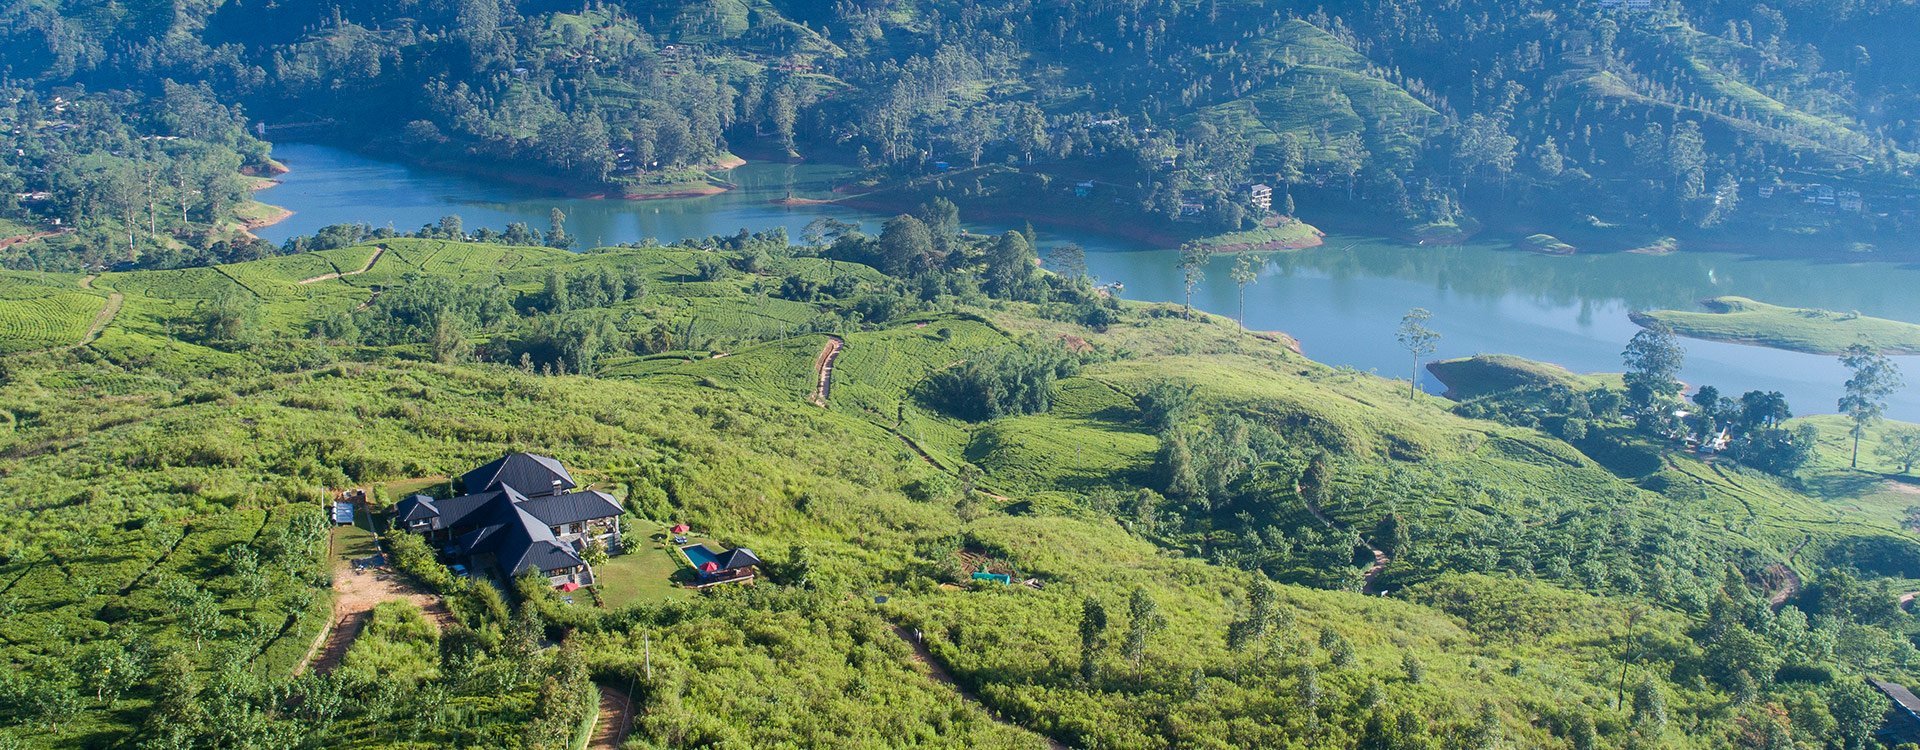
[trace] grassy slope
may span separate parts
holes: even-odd
[[[1757,345],[1818,354],[1840,354],[1852,345],[1861,344],[1888,354],[1920,354],[1920,325],[1905,322],[1826,310],[1782,307],[1737,296],[1722,296],[1702,302],[1706,312],[1665,310],[1636,313],[1633,320],[1644,325],[1657,321],[1668,325],[1678,334],[1695,338]]]
[[[1251,656],[1229,652],[1220,638],[1246,575],[1175,555],[1072,505],[1091,486],[1133,484],[1159,442],[1135,422],[1129,395],[1162,376],[1190,380],[1204,402],[1285,426],[1292,439],[1329,446],[1359,463],[1340,486],[1354,499],[1328,511],[1340,522],[1362,528],[1390,508],[1435,526],[1463,511],[1516,530],[1584,514],[1671,515],[1671,499],[1632,487],[1564,445],[1531,432],[1457,418],[1432,398],[1410,403],[1392,382],[1326,368],[1206,315],[1192,325],[1130,309],[1131,320],[1103,334],[1034,317],[1018,304],[989,318],[930,316],[848,336],[829,409],[805,404],[820,335],[744,348],[725,358],[637,365],[623,378],[535,377],[500,368],[392,361],[218,377],[182,391],[141,364],[117,367],[136,341],[189,372],[224,357],[167,335],[166,320],[212,290],[243,287],[259,297],[267,320],[291,333],[322,311],[363,301],[368,287],[420,271],[536,289],[546,264],[647,263],[664,289],[685,283],[681,250],[573,256],[543,250],[397,242],[369,274],[296,285],[318,268],[363,266],[368,247],[203,271],[124,274],[102,280],[129,295],[127,320],[91,348],[109,360],[73,370],[29,369],[0,392],[9,414],[0,486],[12,509],[0,528],[70,560],[59,573],[16,557],[0,574],[35,604],[8,622],[6,658],[29,660],[62,639],[99,639],[109,627],[90,618],[132,581],[146,568],[171,566],[222,591],[234,590],[213,561],[225,538],[189,536],[205,551],[156,563],[141,553],[150,530],[131,534],[107,556],[72,546],[104,520],[151,516],[199,530],[253,529],[300,485],[450,475],[510,448],[549,451],[658,521],[684,520],[777,563],[808,550],[819,579],[863,596],[827,600],[812,612],[743,600],[727,605],[739,622],[692,616],[649,630],[663,687],[645,731],[656,737],[722,736],[746,743],[823,731],[789,716],[813,714],[855,737],[913,738],[917,743],[1034,744],[914,674],[903,646],[885,636],[885,616],[918,625],[943,663],[996,711],[1063,740],[1149,748],[1168,724],[1205,736],[1269,745],[1298,730],[1296,669],[1241,669],[1259,653],[1321,668],[1335,731],[1352,732],[1361,690],[1382,684],[1389,698],[1459,727],[1483,701],[1496,707],[1510,738],[1539,746],[1556,742],[1534,717],[1558,705],[1615,718],[1606,687],[1618,668],[1621,602],[1495,577],[1414,578],[1403,602],[1286,585],[1281,596],[1298,623]],[[972,426],[922,409],[909,394],[928,372],[1019,336],[1065,333],[1133,356],[1090,366],[1065,384],[1055,412]],[[1669,470],[1707,485],[1682,516],[1725,520],[1701,533],[1779,560],[1804,539],[1905,538],[1882,504],[1831,508],[1765,479],[1679,460]],[[1141,678],[1112,652],[1094,691],[1077,683],[1078,645],[1071,626],[1085,596],[1118,613],[1136,585],[1158,599],[1172,626],[1148,646]],[[888,430],[903,415],[903,429],[945,466],[977,462],[992,489],[1034,502],[1038,515],[963,514],[952,497],[913,501],[901,489],[936,472]],[[964,534],[1050,585],[954,593],[933,587],[924,550]],[[594,635],[595,668],[620,672],[637,664],[637,630]],[[1692,688],[1673,693],[1676,713],[1707,717],[1725,698]],[[1340,667],[1315,641],[1326,630],[1360,647],[1356,664]],[[1418,492],[1384,500],[1368,490],[1370,467]],[[727,689],[743,680],[783,697],[779,708]],[[1563,613],[1501,631],[1515,607]],[[157,613],[132,621],[177,641],[173,620]],[[1399,677],[1407,653],[1431,668],[1422,684]],[[895,707],[884,727],[848,700]],[[103,581],[92,595],[40,575]],[[864,593],[892,593],[891,613],[872,610]],[[117,732],[109,714],[88,714],[94,732]],[[1708,736],[1673,735],[1672,747],[1706,746]],[[253,611],[230,593],[225,609],[236,619]],[[854,678],[825,665],[864,664]],[[97,491],[105,504],[68,500]]]
[[[1256,148],[1273,146],[1283,132],[1299,135],[1310,150],[1307,157],[1316,161],[1330,158],[1332,154],[1315,152],[1317,133],[1324,132],[1332,137],[1356,133],[1367,139],[1369,147],[1404,158],[1419,145],[1426,123],[1438,113],[1397,85],[1375,73],[1364,56],[1326,32],[1300,20],[1292,20],[1250,49],[1248,54],[1262,64],[1289,66],[1272,84],[1240,99],[1201,110],[1193,117],[1225,128],[1247,132]]]
[[[1426,368],[1448,388],[1447,396],[1460,400],[1468,400],[1518,388],[1561,386],[1581,391],[1607,386],[1609,380],[1618,381],[1617,376],[1612,378],[1602,375],[1581,375],[1554,364],[1536,361],[1510,355],[1484,354],[1471,357],[1442,360],[1429,363]]]

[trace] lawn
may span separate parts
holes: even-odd
[[[1748,344],[1819,354],[1840,354],[1854,344],[1863,344],[1887,354],[1920,354],[1920,324],[1864,316],[1855,311],[1846,313],[1815,309],[1781,307],[1737,296],[1723,296],[1702,302],[1705,312],[1662,310],[1634,314],[1634,321],[1644,326],[1656,322],[1665,323],[1680,335],[1701,339]]]
[[[607,607],[616,608],[631,604],[689,597],[693,593],[674,580],[675,574],[686,568],[682,555],[667,536],[664,525],[627,519],[623,521],[624,538],[630,543],[626,553],[613,558],[596,569],[603,599]]]
[[[379,553],[377,538],[369,526],[370,520],[365,513],[357,513],[355,525],[337,526],[332,529],[330,547],[333,554],[332,566],[335,571],[343,569],[353,560],[365,558]]]

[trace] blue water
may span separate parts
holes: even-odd
[[[1551,258],[1488,242],[1447,248],[1417,247],[1384,237],[1330,236],[1323,248],[1266,256],[1257,283],[1246,289],[1245,322],[1253,329],[1285,331],[1300,339],[1307,354],[1323,362],[1405,379],[1411,371],[1408,355],[1396,344],[1393,331],[1408,308],[1423,307],[1434,313],[1430,326],[1443,334],[1436,357],[1505,353],[1558,363],[1582,372],[1620,370],[1620,350],[1638,329],[1626,316],[1633,309],[1689,309],[1703,298],[1733,294],[1789,306],[1825,308],[1920,323],[1920,268],[1875,262],[1843,263],[1755,259],[1741,255],[1687,251],[1659,257],[1612,253]],[[273,153],[293,170],[259,198],[296,211],[288,220],[257,232],[273,242],[336,223],[363,223],[409,230],[457,213],[469,229],[521,221],[543,229],[553,207],[568,214],[568,230],[590,244],[686,238],[784,227],[796,240],[807,223],[822,216],[858,223],[874,233],[886,216],[836,205],[777,205],[781,197],[824,198],[847,170],[829,165],[753,164],[725,173],[739,188],[717,196],[655,201],[600,201],[550,196],[540,191],[372,159],[336,148],[280,143]],[[1685,339],[1688,360],[1681,376],[1691,384],[1712,384],[1724,391],[1778,390],[1786,394],[1799,414],[1832,413],[1847,374],[1833,357]],[[1039,225],[1042,248],[1070,241],[1087,247],[1089,270],[1102,280],[1123,282],[1129,299],[1180,301],[1185,295],[1171,248]],[[1194,295],[1195,305],[1220,315],[1239,315],[1239,291],[1229,278],[1232,258],[1214,259]],[[1920,422],[1920,387],[1910,387],[1895,396],[1888,414]],[[1910,383],[1920,385],[1920,357],[1900,357]],[[998,232],[1011,226],[971,223],[972,229]],[[1422,385],[1436,392],[1441,386],[1423,371]]]
[[[696,571],[703,570],[705,565],[710,562],[718,564],[718,555],[704,545],[689,545],[681,548],[695,568]]]

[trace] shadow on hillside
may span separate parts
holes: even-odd
[[[1844,471],[1819,474],[1802,479],[1800,483],[1808,493],[1816,497],[1826,499],[1850,498],[1870,493],[1885,480],[1892,479],[1898,480],[1893,477],[1870,472]]]

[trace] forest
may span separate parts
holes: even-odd
[[[1283,0],[1182,0],[1000,4],[749,0],[589,2],[578,7],[500,0],[103,6],[88,0],[20,3],[6,9],[1,123],[33,118],[55,97],[128,111],[121,120],[134,138],[186,136],[241,155],[242,166],[264,167],[261,138],[322,140],[434,166],[582,194],[687,195],[726,189],[712,172],[751,158],[856,162],[878,192],[923,178],[953,200],[1025,203],[1083,181],[1130,221],[1196,237],[1273,226],[1298,213],[1315,222],[1387,221],[1408,237],[1451,242],[1483,230],[1556,235],[1584,248],[1630,249],[1687,238],[1817,236],[1869,246],[1920,216],[1913,53],[1899,30],[1920,20],[1910,2],[1697,3],[1368,0],[1335,8]],[[130,186],[180,155],[131,155],[112,138],[90,138],[69,147],[106,163],[92,182],[23,164],[2,175],[19,195],[53,194],[50,205],[0,205],[0,216],[25,230],[62,223],[119,236],[163,190]],[[178,222],[187,248],[117,251],[109,260],[142,268],[249,259],[261,250],[200,230],[236,193],[224,184]],[[8,255],[11,267],[78,269],[61,252],[104,253],[105,241]],[[184,129],[178,100],[232,122]],[[149,216],[146,245],[172,246]],[[1273,187],[1272,203],[1250,201],[1252,184]],[[43,130],[15,123],[13,139]]]
[[[1889,365],[1861,352],[1859,411],[1802,419],[1775,393],[1679,389],[1680,344],[1660,328],[1625,342],[1624,376],[1560,380],[1481,374],[1488,387],[1456,402],[1409,390],[1406,382],[1322,365],[1218,315],[1101,294],[1067,247],[1037,267],[1032,237],[966,233],[953,203],[928,203],[869,234],[823,221],[797,240],[777,231],[572,251],[564,225],[485,231],[490,243],[447,239],[479,232],[452,217],[409,233],[345,226],[289,242],[305,251],[204,268],[78,274],[10,271],[0,309],[0,530],[0,742],[9,747],[570,747],[586,741],[606,689],[632,697],[625,748],[732,747],[1870,748],[1890,704],[1866,680],[1920,680],[1919,626],[1899,601],[1920,576],[1905,427],[1870,413]],[[459,575],[413,534],[326,524],[325,503],[341,488],[365,488],[375,516],[408,492],[447,493],[446,479],[510,450],[550,453],[621,501],[632,545],[600,559],[600,585],[564,596],[536,578],[493,584]],[[671,583],[646,532],[676,523],[761,556],[760,579],[696,594]],[[382,601],[338,656],[321,654],[343,577],[378,542],[416,597]],[[1730,449],[1715,457],[1689,442],[1725,431]]]

